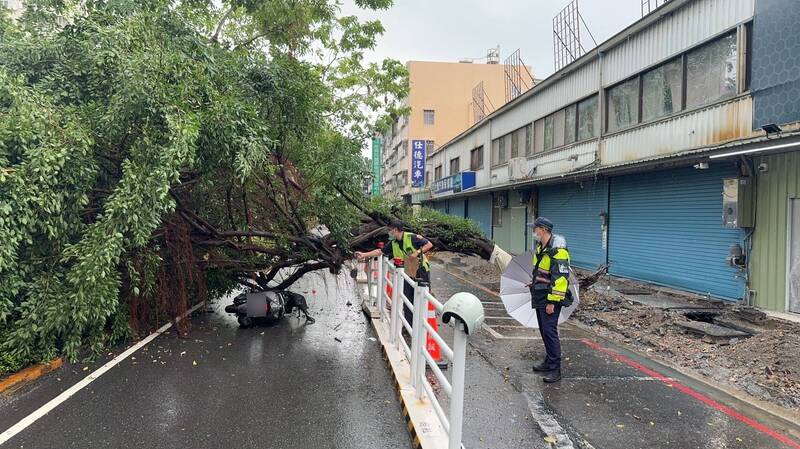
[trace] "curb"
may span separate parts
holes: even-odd
[[[63,365],[63,358],[59,357],[47,363],[33,365],[25,368],[0,380],[0,393],[12,392],[23,385],[59,368]]]
[[[430,401],[426,398],[420,399],[416,397],[416,391],[411,387],[410,366],[404,354],[390,344],[389,339],[390,332],[386,325],[369,306],[365,306],[362,289],[358,289],[358,293],[362,298],[362,309],[369,318],[381,344],[382,354],[388,368],[392,374],[393,382],[400,404],[406,427],[413,440],[413,448],[418,449],[446,449],[448,445],[448,436],[439,419]]]

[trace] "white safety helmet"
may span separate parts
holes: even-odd
[[[461,292],[455,294],[444,304],[442,318],[443,323],[449,323],[451,317],[463,323],[463,329],[466,334],[473,334],[479,330],[484,320],[484,309],[482,304],[476,296],[467,292]]]

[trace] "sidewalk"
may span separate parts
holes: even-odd
[[[568,323],[561,328],[564,362],[564,379],[557,385],[544,385],[530,367],[544,350],[536,330],[522,328],[507,316],[498,296],[490,289],[444,271],[442,265],[434,264],[432,279],[433,295],[445,299],[459,291],[468,291],[479,297],[484,304],[487,318],[485,330],[470,339],[473,351],[481,357],[468,368],[467,379],[477,379],[475,387],[467,390],[468,412],[464,444],[468,448],[520,447],[520,443],[496,437],[511,429],[528,428],[541,438],[534,447],[627,449],[642,448],[662,449],[719,448],[800,448],[800,428],[656,362],[626,350],[589,332]],[[499,378],[513,390],[509,397],[524,401],[527,415],[520,417],[517,401],[498,397],[493,391]],[[498,442],[490,445],[479,439],[490,435]],[[498,377],[493,378],[483,371],[487,363]],[[506,400],[509,406],[498,410],[495,405]],[[493,379],[487,386],[481,382],[484,378]],[[491,426],[493,422],[505,423],[499,427]]]

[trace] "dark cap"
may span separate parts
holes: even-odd
[[[544,217],[537,217],[533,223],[528,223],[528,227],[538,227],[544,229],[548,231],[552,231],[554,227],[553,222],[548,219]]]
[[[392,220],[391,220],[388,226],[390,228],[397,229],[401,231],[405,230],[405,226],[403,222],[399,220],[395,219],[394,219]]]

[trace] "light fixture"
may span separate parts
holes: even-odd
[[[709,168],[709,166],[708,162],[700,162],[692,166],[696,169],[701,170],[705,170]]]
[[[761,129],[765,131],[768,135],[771,134],[780,133],[783,131],[781,127],[773,123],[769,124],[766,124],[762,126],[761,125]]]
[[[800,146],[800,142],[795,142],[786,144],[776,145],[760,148],[753,148],[726,153],[717,154],[709,156],[710,159],[714,159],[727,157],[745,154],[768,151],[778,149]]]

